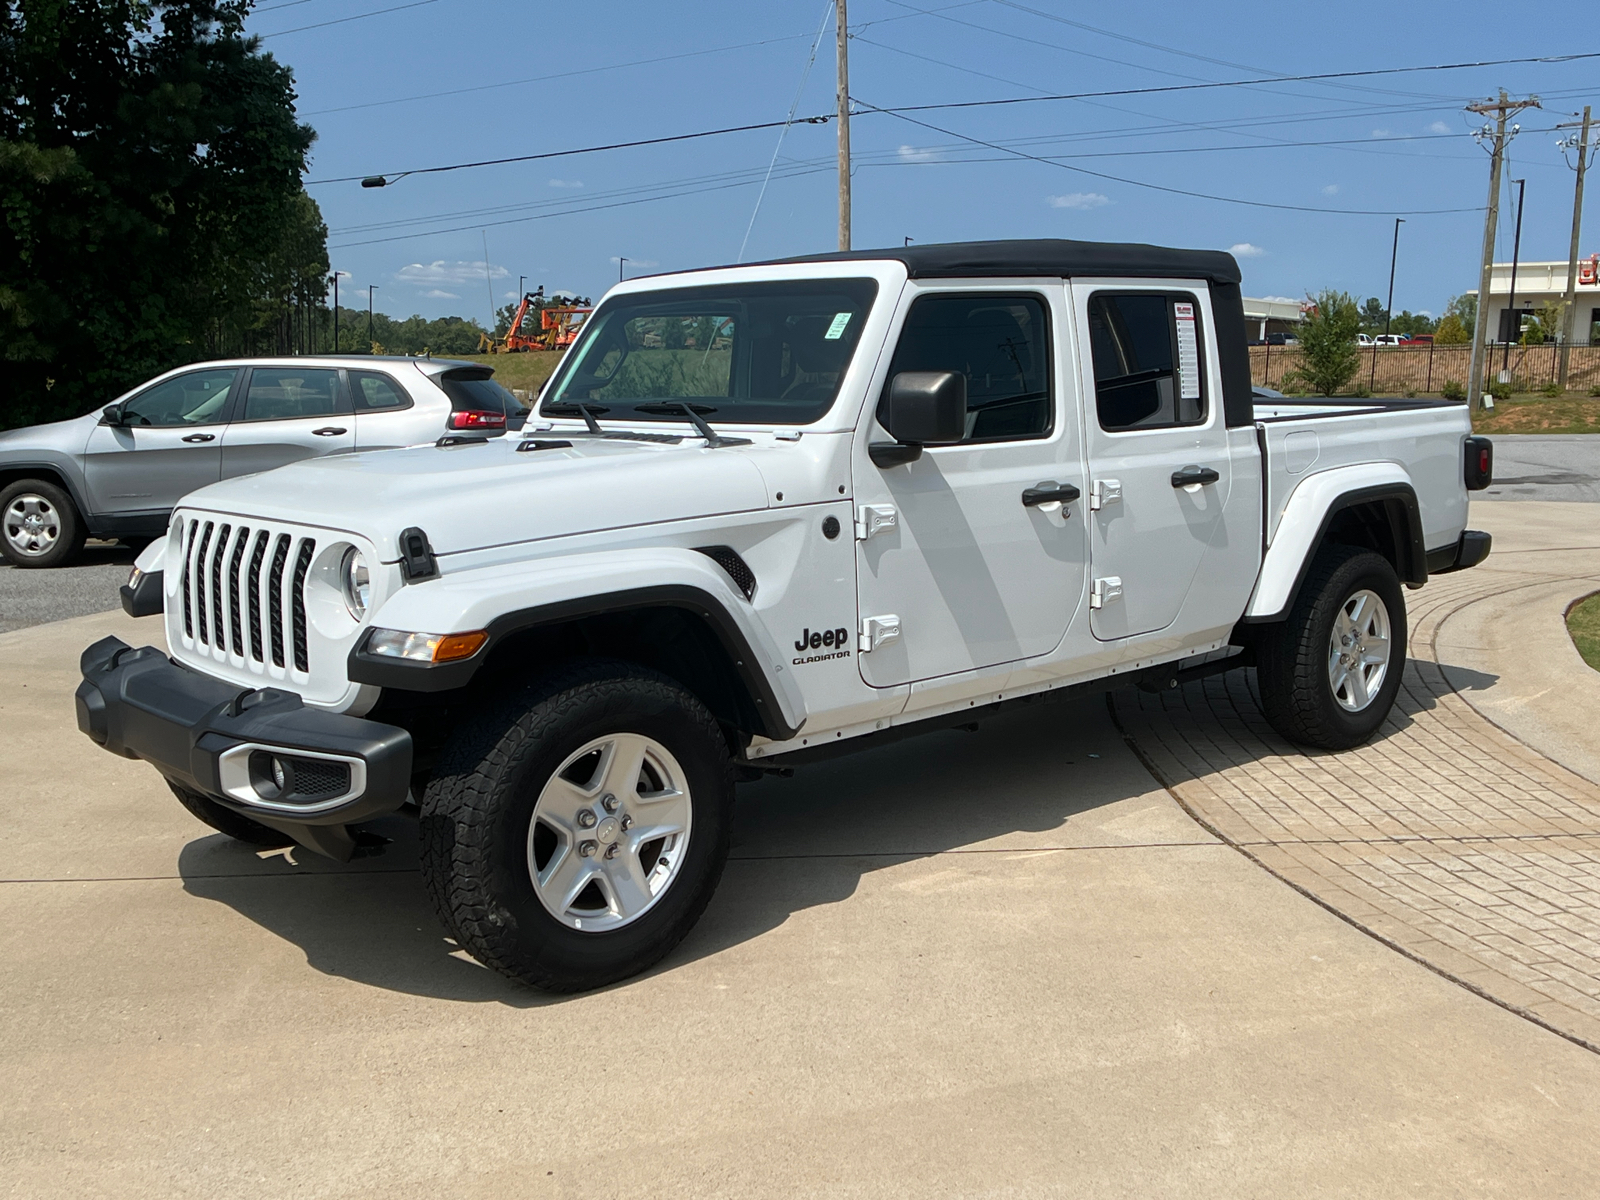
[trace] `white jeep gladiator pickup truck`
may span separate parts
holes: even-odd
[[[1268,719],[1290,740],[1323,748],[1352,747],[1379,729],[1402,681],[1407,631],[1403,588],[1483,560],[1490,537],[1466,529],[1469,490],[1488,485],[1492,452],[1459,404],[1424,401],[1298,401],[1252,393],[1237,264],[1227,253],[1049,240],[967,243],[836,254],[630,280],[609,292],[549,383],[520,438],[443,437],[435,444],[314,459],[190,493],[122,591],[131,614],[164,616],[167,651],[104,639],[85,651],[76,703],[80,728],[106,750],[151,762],[194,815],[232,837],[350,857],[382,842],[361,823],[399,811],[419,818],[423,879],[445,927],[463,949],[504,974],[553,991],[591,988],[641,971],[677,944],[703,911],[724,868],[735,782],[924,730],[971,723],[1008,706],[1128,684],[1161,689],[1215,671],[1253,665]]]

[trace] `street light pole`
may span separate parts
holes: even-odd
[[[1526,180],[1512,180],[1518,186],[1518,197],[1514,239],[1514,248],[1509,288],[1508,311],[1512,313],[1512,328],[1507,331],[1507,339],[1504,345],[1501,373],[1503,377],[1501,382],[1509,382],[1508,370],[1509,350],[1512,333],[1520,333],[1520,319],[1516,316],[1515,299],[1515,291],[1520,249],[1520,236],[1523,212],[1523,199]]]
[[[1391,270],[1388,293],[1388,301],[1386,307],[1385,336],[1389,336],[1392,317],[1392,306],[1397,257],[1399,227],[1404,222],[1404,218],[1396,218],[1391,260]]]
[[[377,289],[378,285],[369,285],[369,349],[368,354],[372,353],[371,347],[375,341],[374,337],[373,316],[373,292]]]
[[[619,283],[624,280],[624,272],[625,264],[628,260],[624,257],[619,257]]]

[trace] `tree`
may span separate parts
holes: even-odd
[[[1377,297],[1369,297],[1359,311],[1360,331],[1370,333],[1382,333],[1384,329],[1386,314],[1383,304]]]
[[[1456,313],[1447,313],[1438,323],[1434,333],[1435,342],[1442,345],[1465,344],[1470,340],[1471,334],[1470,329],[1464,325],[1461,318]]]
[[[1360,363],[1360,353],[1356,340],[1362,325],[1362,314],[1353,297],[1343,291],[1323,290],[1312,301],[1313,307],[1297,331],[1300,347],[1301,365],[1289,374],[1291,378],[1305,385],[1309,390],[1330,397],[1345,386],[1354,375]]]
[[[327,266],[325,226],[299,180],[315,133],[295,119],[292,73],[241,33],[251,0],[0,0],[0,352],[12,400],[0,414],[0,426],[68,416],[96,406],[162,369],[219,353],[308,348],[318,327]]]
[[[1436,327],[1435,321],[1426,314],[1413,314],[1407,310],[1403,310],[1399,313],[1394,315],[1390,332],[1407,336],[1432,333]]]

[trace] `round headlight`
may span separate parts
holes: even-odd
[[[352,616],[358,621],[363,620],[369,604],[371,592],[370,573],[363,556],[357,548],[351,547],[345,552],[341,565],[341,575],[343,592],[346,605]]]

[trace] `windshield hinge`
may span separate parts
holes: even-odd
[[[428,538],[424,531],[417,527],[409,527],[401,532],[399,539],[402,572],[406,582],[411,583],[437,577],[440,573],[435,555]]]

